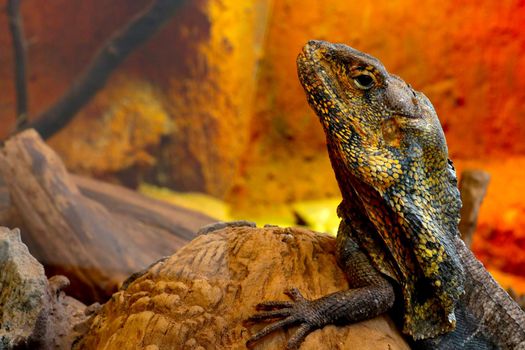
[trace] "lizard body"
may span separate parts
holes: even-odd
[[[414,90],[401,79],[388,73],[379,60],[344,45],[311,40],[299,55],[297,61],[299,78],[312,108],[318,116],[326,134],[328,152],[343,198],[338,210],[341,221],[337,238],[337,260],[349,278],[351,289],[334,293],[312,301],[304,299],[297,289],[287,293],[294,301],[260,303],[257,308],[263,311],[253,316],[251,320],[281,319],[264,328],[250,339],[251,344],[274,330],[294,324],[301,326],[288,343],[289,348],[297,347],[308,333],[327,324],[358,321],[376,316],[391,309],[394,304],[402,310],[399,323],[418,349],[525,349],[525,313],[491,277],[459,238],[458,227],[461,204],[454,167],[449,159],[445,137],[433,106],[423,94]]]

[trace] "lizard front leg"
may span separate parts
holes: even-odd
[[[342,264],[350,279],[350,289],[333,293],[314,300],[308,300],[304,298],[297,288],[293,288],[285,292],[292,300],[288,301],[269,301],[260,303],[256,307],[260,312],[249,318],[248,322],[257,322],[269,320],[276,320],[251,337],[246,346],[251,347],[260,339],[276,330],[299,324],[298,329],[288,341],[286,349],[297,349],[306,336],[313,331],[330,324],[337,324],[350,323],[372,318],[389,310],[393,305],[395,298],[393,287],[382,275],[373,268],[365,254],[359,250],[357,244],[348,237],[345,237],[340,258],[346,259]]]
[[[386,280],[384,284],[337,292],[315,300],[306,300],[297,289],[291,289],[285,293],[291,297],[293,301],[274,301],[264,302],[257,305],[257,310],[265,310],[250,317],[249,322],[280,318],[281,319],[265,327],[250,338],[247,343],[247,347],[251,347],[261,338],[279,329],[299,324],[299,328],[288,341],[286,349],[297,349],[308,334],[315,330],[331,324],[349,323],[372,318],[385,312],[392,307],[394,300],[394,292],[390,284]]]

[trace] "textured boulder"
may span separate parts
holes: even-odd
[[[21,242],[19,229],[11,230],[0,226],[0,349],[24,348],[31,349],[69,349],[77,334],[72,325],[80,323],[86,318],[84,312],[85,306],[78,301],[65,295],[61,290],[69,282],[64,276],[55,276],[48,281],[44,273],[43,266],[29,254],[27,247]]]
[[[224,229],[200,236],[172,256],[154,264],[144,272],[133,277],[110,299],[90,321],[89,329],[82,339],[76,343],[76,349],[244,349],[246,340],[264,325],[243,326],[243,321],[255,312],[255,305],[264,300],[286,299],[282,291],[291,287],[298,287],[307,298],[315,298],[347,287],[347,282],[343,273],[337,266],[334,256],[334,238],[303,229],[270,227],[264,228],[238,227]],[[328,326],[309,335],[300,349],[333,349],[342,348],[365,349],[408,349],[407,345],[387,315],[360,323],[346,326]],[[257,344],[257,349],[283,349],[293,329],[268,335]]]

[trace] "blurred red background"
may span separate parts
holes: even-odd
[[[253,217],[281,211],[284,205],[297,201],[338,196],[338,190],[326,154],[324,136],[315,116],[307,105],[295,71],[295,57],[307,40],[316,39],[343,42],[378,57],[392,73],[400,76],[431,99],[439,115],[448,140],[451,156],[459,170],[479,167],[490,172],[493,177],[479,219],[479,228],[472,245],[476,253],[490,267],[525,277],[525,66],[525,0],[435,1],[414,0],[376,1],[259,0],[250,2],[230,0],[199,0],[188,2],[165,28],[143,47],[136,51],[114,74],[107,85],[70,125],[50,140],[51,146],[60,153],[71,171],[122,182],[133,187],[144,180],[181,191],[200,191],[228,201],[237,217]],[[149,1],[101,0],[79,1],[57,0],[24,0],[21,5],[27,40],[30,112],[34,116],[53,103],[69,86],[108,36],[144,7]],[[5,138],[15,123],[15,100],[11,46],[5,11],[0,14],[0,107],[0,137]]]

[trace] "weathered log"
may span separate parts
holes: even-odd
[[[9,227],[13,227],[17,228],[23,232],[28,232],[21,218],[12,202],[8,188],[4,181],[0,170],[0,226]]]
[[[459,230],[463,239],[467,246],[471,246],[473,235],[477,226],[477,220],[480,207],[485,196],[490,179],[490,174],[481,170],[466,170],[461,173],[461,176],[459,186],[462,201],[461,218],[459,225]]]
[[[151,198],[121,186],[78,175],[68,174],[84,196],[97,202],[103,206],[110,212],[120,216],[124,216],[133,221],[138,220],[145,225],[164,230],[179,237],[189,240],[195,237],[195,233],[200,228],[210,223],[216,222],[216,220],[202,213]],[[0,175],[0,224],[9,227],[17,227],[26,232],[20,217],[12,203],[9,196],[9,191]]]
[[[111,298],[88,323],[89,329],[76,344],[75,349],[158,349],[245,349],[245,341],[265,324],[246,326],[242,322],[255,312],[255,305],[262,301],[288,298],[282,293],[286,288],[297,287],[308,298],[316,298],[331,292],[348,288],[348,282],[334,259],[335,241],[333,237],[304,229],[268,227],[264,228],[236,227],[224,229],[200,236],[170,257],[155,264],[142,274],[136,276]],[[345,326],[328,326],[314,332],[306,338],[300,349],[409,349],[407,344],[388,316],[384,315],[367,321]],[[260,340],[257,349],[283,349],[296,326],[288,331],[277,331]]]
[[[43,266],[29,254],[27,247],[21,242],[19,229],[11,230],[0,226],[0,349],[70,349],[73,341],[79,334],[74,328],[75,324],[80,324],[87,319],[85,312],[85,305],[78,301],[65,295],[61,290],[68,282],[64,276],[54,276],[48,281],[45,275]]]
[[[125,190],[118,190],[112,186],[100,186],[88,180],[77,179],[88,196],[98,197],[103,205],[83,195],[56,154],[43,142],[35,131],[28,130],[8,140],[0,153],[0,173],[10,193],[10,199],[27,232],[23,232],[23,238],[32,253],[45,267],[48,275],[58,274],[65,275],[71,280],[70,294],[85,302],[101,301],[110,296],[128,275],[147,266],[160,257],[171,254],[188,241],[194,228],[214,221],[203,215],[193,214],[192,219],[181,219],[189,212],[170,209],[168,205],[161,205],[152,200],[141,200]],[[179,221],[170,220],[168,216],[177,212]],[[122,204],[129,198],[129,205]]]
[[[198,229],[204,225],[217,221],[217,220],[201,213],[147,197],[135,191],[130,190],[126,188],[85,177],[71,174],[71,178],[83,195],[103,205],[107,210],[116,215],[120,215],[139,221],[143,224],[164,230],[189,241],[194,238]]]

